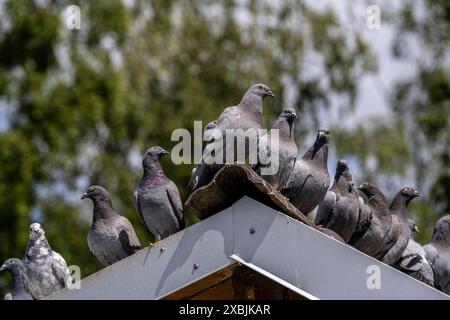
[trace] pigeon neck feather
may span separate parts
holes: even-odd
[[[92,202],[94,202],[94,208],[93,221],[95,221],[99,219],[104,218],[111,216],[113,209],[111,200],[108,198],[99,198],[101,199],[96,199]]]
[[[328,148],[328,143],[322,144],[315,142],[315,144],[306,152],[302,158],[305,160],[309,160],[318,165],[322,167],[323,167],[327,168]]]
[[[159,162],[160,161],[156,161],[154,162],[148,163],[144,166],[144,170],[143,177],[144,180],[150,178],[165,177],[165,175]]]
[[[247,92],[242,99],[238,106],[239,107],[260,117],[262,117],[262,111],[263,99],[261,96],[251,92]]]
[[[34,241],[29,241],[26,252],[26,256],[30,258],[35,257],[33,258],[38,258],[42,256],[45,256],[51,253],[51,249],[47,240],[45,236],[41,236],[41,237]]]
[[[411,198],[407,198],[401,195],[402,194],[397,194],[393,200],[392,205],[391,203],[390,209],[393,213],[401,217],[406,218],[407,214],[407,207],[409,203],[411,200]]]
[[[279,117],[272,127],[272,129],[278,129],[280,138],[289,139],[294,139],[294,125],[293,121],[290,121],[283,117]]]
[[[338,187],[338,189],[345,192],[350,193],[350,189],[352,186],[352,177],[348,169],[347,169],[342,172],[337,172],[335,176],[335,180],[334,184]]]

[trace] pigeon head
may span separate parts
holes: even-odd
[[[147,163],[152,163],[159,162],[160,158],[169,153],[169,152],[159,146],[154,146],[150,148],[145,152],[143,160],[144,165]]]
[[[441,218],[436,222],[433,233],[433,240],[445,242],[445,243],[450,244],[450,215],[446,215]]]
[[[369,198],[373,196],[375,196],[379,194],[379,189],[374,185],[370,183],[367,182],[362,184],[357,188],[359,190],[365,195]]]
[[[205,126],[204,131],[209,130],[216,128],[217,124],[217,120],[215,120],[210,122]]]
[[[349,169],[348,162],[345,160],[339,160],[337,163],[336,172],[340,174],[342,174],[347,171],[349,171]]]
[[[417,233],[419,233],[419,229],[415,221],[411,219],[407,219],[407,221],[411,231]]]
[[[298,118],[296,113],[294,109],[293,108],[290,108],[283,110],[280,116],[281,117],[286,119],[289,124],[292,124],[294,120]]]
[[[45,232],[41,225],[38,223],[33,223],[30,225],[29,234],[29,238],[32,242],[36,242],[36,240],[41,239],[39,238],[45,237]]]
[[[329,143],[331,138],[330,135],[330,131],[327,129],[319,129],[317,135],[316,140],[316,144],[318,144],[321,146]]]
[[[410,200],[416,198],[414,197],[419,197],[421,196],[420,192],[414,189],[415,188],[407,187],[403,187],[399,192],[402,196]]]
[[[100,186],[95,186],[95,185],[87,188],[86,192],[82,195],[81,199],[84,199],[89,198],[94,201],[99,200],[110,200],[110,196],[108,191],[104,188]]]
[[[160,158],[169,153],[169,152],[159,146],[153,146],[146,151],[144,155],[143,160],[144,175],[153,175],[156,173],[162,173],[162,171],[161,166],[159,162]]]
[[[0,268],[0,272],[5,270],[9,270],[11,272],[18,272],[22,269],[23,265],[23,262],[19,259],[15,258],[11,258],[11,259],[6,260]]]
[[[263,99],[269,96],[271,97],[275,97],[275,96],[271,90],[267,85],[261,84],[254,84],[248,89],[247,93],[250,93],[254,95],[259,96]]]
[[[345,177],[347,181],[351,181],[352,180],[352,176],[349,169],[348,162],[345,160],[339,160],[337,163],[336,169],[335,180],[338,181],[341,176]],[[349,191],[355,190],[353,188],[353,183],[351,183]]]

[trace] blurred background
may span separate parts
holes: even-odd
[[[210,121],[216,119],[224,107],[238,103],[246,89],[253,83],[266,82],[277,95],[277,99],[267,99],[264,109],[265,123],[267,128],[284,107],[295,107],[301,115],[296,127],[296,139],[302,154],[312,142],[318,128],[327,127],[333,132],[329,164],[330,175],[334,176],[336,161],[341,158],[349,160],[356,183],[371,181],[379,185],[390,200],[401,187],[413,186],[425,195],[411,204],[411,213],[422,230],[417,239],[422,243],[429,242],[435,221],[442,215],[450,212],[450,58],[450,2],[445,0],[364,1],[184,0],[119,0],[97,1],[0,0],[0,263],[10,257],[22,257],[27,243],[29,223],[36,221],[42,223],[52,248],[62,254],[70,265],[79,265],[84,278],[102,267],[88,250],[86,238],[92,217],[92,202],[79,200],[86,187],[92,184],[104,185],[111,193],[115,208],[133,222],[143,245],[152,240],[140,222],[134,208],[133,191],[141,176],[141,156],[148,147],[157,144],[169,149],[177,143],[170,141],[171,132],[178,127],[193,130],[193,120]],[[187,187],[192,165],[173,165],[169,157],[162,162],[167,176],[176,182],[185,201],[188,194]],[[65,9],[74,3],[81,8],[81,30],[71,30],[66,27]],[[380,6],[381,28],[373,30],[367,26],[369,5]],[[10,284],[10,275],[3,272],[0,276],[0,295]],[[195,222],[194,217],[187,217],[190,224]]]

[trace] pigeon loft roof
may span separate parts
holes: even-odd
[[[447,295],[418,281],[338,240],[338,236],[326,230],[321,230],[314,226],[280,194],[274,190],[245,165],[228,165],[218,172],[210,184],[197,190],[187,200],[185,207],[203,220],[82,280],[80,289],[65,289],[47,299],[450,299]]]

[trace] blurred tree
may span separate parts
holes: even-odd
[[[365,127],[350,130],[340,127],[335,127],[337,152],[339,156],[355,156],[362,170],[362,178],[374,181],[381,185],[390,198],[400,187],[401,177],[410,176],[415,182],[414,187],[419,189],[425,196],[422,201],[417,200],[411,203],[411,213],[420,226],[421,232],[418,237],[422,243],[429,242],[435,221],[442,215],[450,213],[450,151],[450,69],[448,52],[450,48],[450,2],[429,0],[415,1],[406,0],[396,9],[392,8],[387,14],[383,11],[384,22],[394,28],[396,35],[392,43],[392,53],[394,57],[410,63],[415,70],[415,74],[406,80],[402,80],[390,89],[392,117],[390,120],[373,121]]]
[[[155,0],[151,1],[61,1],[12,0],[3,2],[0,12],[0,108],[6,109],[8,128],[0,133],[0,209],[0,260],[23,255],[28,236],[28,226],[31,221],[42,221],[52,247],[63,255],[69,264],[78,264],[81,268],[83,277],[99,269],[100,265],[88,250],[85,240],[90,222],[91,204],[79,202],[79,194],[90,184],[101,184],[110,190],[116,209],[131,220],[144,244],[151,239],[135,214],[132,193],[141,173],[140,156],[148,146],[159,144],[166,148],[173,146],[169,136],[175,128],[193,129],[193,120],[209,121],[217,118],[224,106],[236,104],[249,86],[257,82],[268,83],[279,98],[266,104],[265,115],[267,124],[288,104],[298,107],[304,119],[298,131],[301,136],[319,125],[318,113],[329,106],[330,97],[337,95],[346,100],[350,106],[354,104],[358,77],[365,72],[374,71],[376,65],[368,47],[357,33],[348,33],[331,10],[320,12],[297,0],[287,0],[275,4],[270,1]],[[186,187],[191,171],[191,165],[175,166],[166,158],[163,164],[167,175],[177,183],[184,199],[187,195]],[[67,5],[78,4],[81,9],[81,30],[68,30],[61,18]],[[9,276],[1,275],[0,292],[8,285]]]

